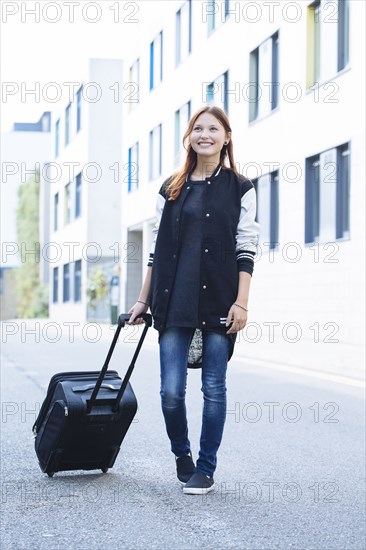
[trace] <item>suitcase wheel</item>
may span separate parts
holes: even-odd
[[[103,473],[107,473],[108,472],[108,468],[104,467],[106,468],[102,468],[101,470]]]
[[[47,472],[48,475],[51,479],[53,477],[55,472]]]

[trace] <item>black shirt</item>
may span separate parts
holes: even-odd
[[[181,246],[179,252],[177,270],[168,310],[166,328],[171,327],[186,327],[199,328],[198,312],[199,306],[199,290],[201,255],[201,246],[202,238],[201,234],[203,209],[203,196],[205,181],[190,181],[189,182],[193,187],[192,191],[183,206],[181,216],[184,217],[187,230],[182,236]]]

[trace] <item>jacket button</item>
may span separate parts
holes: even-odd
[[[202,325],[205,325],[207,323],[204,321],[202,321]]]
[[[190,186],[187,186],[186,190],[187,188],[187,190],[190,189]]]
[[[176,222],[180,221],[179,220],[178,216],[176,219]]]
[[[209,217],[211,215],[208,213],[206,213],[206,217]]]
[[[168,289],[167,288],[163,290],[165,291],[163,292],[168,293]]]
[[[206,285],[202,285],[204,286],[201,288],[206,289],[207,288]]]
[[[205,253],[209,252],[208,251],[207,247],[205,250]]]
[[[211,184],[211,181],[206,182],[209,184]]]

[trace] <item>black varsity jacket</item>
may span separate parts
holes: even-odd
[[[201,329],[223,327],[229,310],[237,296],[240,271],[246,271],[252,275],[259,236],[259,224],[255,221],[256,211],[256,197],[253,182],[241,175],[236,175],[231,169],[218,165],[211,176],[205,179],[204,202],[202,222],[202,241],[200,275],[199,324]],[[154,238],[150,251],[148,266],[152,266],[152,271],[149,302],[155,328],[160,332],[164,330],[170,295],[174,282],[181,237],[185,230],[185,221],[181,217],[182,206],[191,188],[187,177],[179,196],[176,200],[169,201],[166,189],[170,177],[164,181],[159,191],[156,204],[156,213],[157,221],[153,230]]]

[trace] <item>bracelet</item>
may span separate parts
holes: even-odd
[[[142,303],[148,306],[149,306],[149,304],[145,302],[138,300],[137,301],[137,302]]]
[[[233,304],[236,305],[238,307],[239,307],[247,312],[249,311],[249,310],[242,306],[236,303]]]

